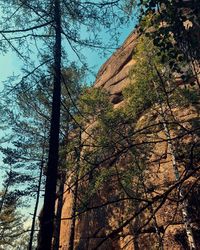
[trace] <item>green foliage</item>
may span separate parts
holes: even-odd
[[[138,191],[141,187],[137,178],[145,168],[146,167],[138,169],[137,163],[139,158],[137,156],[142,155],[139,148],[138,150],[132,148],[128,149],[130,144],[134,141],[134,119],[123,109],[113,109],[111,105],[107,102],[109,101],[107,93],[101,92],[102,90],[97,89],[91,90],[81,97],[82,110],[84,109],[91,117],[90,121],[96,121],[94,125],[90,131],[91,137],[87,140],[88,148],[85,146],[82,151],[82,159],[80,172],[80,176],[88,176],[88,179],[81,184],[79,188],[82,202],[79,205],[79,209],[84,211],[84,206],[89,206],[91,200],[99,194],[105,187],[105,183],[109,182],[117,188],[119,197],[124,195],[124,190],[131,195],[139,195]],[[130,160],[126,163],[126,172],[121,162],[124,157]],[[132,185],[138,186],[137,191]],[[132,182],[135,177],[138,181]],[[87,184],[87,189],[83,188]],[[149,157],[147,153],[145,157]],[[121,151],[122,153],[117,153]]]
[[[79,117],[78,117],[80,121],[83,120],[89,122],[89,121],[93,121],[103,116],[110,110],[111,110],[112,105],[111,104],[109,101],[109,96],[107,92],[99,88],[87,88],[81,95],[78,102],[78,106],[81,114],[82,114],[82,118],[79,114]]]
[[[1,203],[0,220],[0,249],[13,249],[16,245],[17,247],[17,240],[21,237],[24,232],[23,223],[24,225],[25,219],[17,211],[18,201],[18,197],[11,192],[7,193],[6,194],[4,189],[0,194]]]
[[[144,111],[152,106],[157,100],[155,87],[155,83],[158,82],[158,77],[155,70],[155,65],[160,65],[160,59],[161,58],[155,55],[156,51],[155,47],[154,47],[152,42],[148,37],[142,36],[139,40],[133,56],[134,60],[136,60],[136,63],[133,67],[130,73],[130,77],[132,82],[123,92],[125,98],[127,103],[125,108],[129,115],[135,118],[139,115]]]
[[[182,105],[188,103],[188,101],[193,102],[198,102],[198,95],[195,94],[195,87],[185,88],[177,86],[177,78],[182,79],[182,85],[186,85],[193,78],[192,75],[191,69],[187,61],[180,55],[176,54],[173,47],[170,47],[170,42],[168,42],[169,46],[166,50],[161,51],[151,36],[149,38],[148,33],[139,38],[133,57],[136,63],[130,72],[131,83],[123,92],[127,104],[125,107],[125,111],[131,116],[136,118],[143,112],[157,103],[167,103],[169,98],[173,106]]]
[[[173,93],[173,95],[171,99],[171,102],[173,105],[186,107],[186,108],[191,105],[198,106],[200,98],[198,91],[195,90],[197,89],[190,87],[188,88],[182,88],[176,89]]]
[[[195,59],[199,60],[199,55],[198,51],[200,45],[198,37],[199,22],[200,10],[198,0],[190,1],[178,1],[174,0],[170,1],[160,0],[149,0],[145,1],[141,0],[138,3],[141,9],[140,18],[141,30],[144,31],[149,30],[149,35],[152,39],[155,45],[159,47],[161,51],[165,51],[165,52],[170,50],[173,55],[171,59],[174,60],[175,65],[178,56],[183,58],[188,61]],[[173,65],[174,70],[178,69]],[[188,26],[187,22],[190,22],[190,25]]]
[[[198,91],[197,91],[194,89],[181,89],[180,91],[183,97],[187,100],[188,104],[198,104],[200,99],[200,97]]]

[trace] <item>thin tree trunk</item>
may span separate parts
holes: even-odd
[[[44,161],[44,151],[42,157],[42,158],[40,166],[40,170],[39,179],[37,191],[37,193],[35,205],[33,217],[32,222],[30,237],[28,250],[32,250],[33,236],[34,236],[35,224],[37,213],[39,203],[40,193],[41,186],[42,176]]]
[[[54,215],[56,195],[56,188],[58,171],[59,145],[60,116],[61,94],[61,19],[60,4],[60,0],[54,0],[54,19],[55,37],[54,60],[54,82],[53,97],[52,108],[51,123],[49,143],[49,150],[47,170],[47,175],[45,188],[44,203],[43,215],[41,221],[41,228],[40,232],[41,237],[39,245],[39,250],[50,250],[52,245],[53,232],[54,222]]]
[[[73,196],[72,213],[72,219],[70,231],[69,245],[68,250],[73,250],[74,248],[75,233],[76,215],[77,206],[78,190],[78,186],[79,172],[80,162],[81,144],[81,131],[79,131],[79,146],[77,150],[75,148],[76,155],[75,178],[75,184]]]

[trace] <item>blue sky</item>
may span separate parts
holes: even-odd
[[[3,81],[5,81],[8,77],[13,75],[16,74],[20,74],[20,62],[18,58],[14,53],[10,51],[4,55],[0,55],[0,89],[2,89],[3,85]]]

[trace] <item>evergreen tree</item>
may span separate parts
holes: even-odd
[[[17,245],[17,241],[25,232],[23,225],[24,223],[24,219],[17,209],[19,207],[20,203],[20,192],[15,190],[16,191],[12,191],[13,187],[13,185],[17,183],[18,181],[17,174],[10,169],[10,171],[7,171],[4,181],[3,186],[3,190],[1,191],[0,216],[0,249],[6,249],[10,247],[14,247],[13,248]]]

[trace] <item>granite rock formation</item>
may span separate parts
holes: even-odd
[[[120,48],[106,61],[100,69],[97,75],[96,80],[94,84],[94,87],[98,88],[102,88],[106,90],[110,93],[110,98],[112,103],[115,104],[119,103],[123,99],[122,95],[122,91],[130,82],[129,74],[130,68],[134,65],[135,61],[133,57],[133,52],[135,47],[137,43],[137,39],[139,35],[136,31],[132,32]]]
[[[163,246],[164,250],[171,249],[177,250],[186,248],[183,247],[185,241],[184,230],[184,224],[181,218],[181,212],[173,198],[173,194],[170,199],[166,199],[158,210],[154,219],[157,225],[151,224],[137,232],[134,231],[140,223],[137,219],[132,221],[124,227],[120,233],[112,234],[98,249],[117,250],[160,249],[155,245],[157,231],[158,227],[161,233],[165,230],[163,238]],[[123,44],[103,65],[98,72],[96,80],[94,84],[94,88],[104,88],[110,95],[110,101],[114,104],[114,108],[119,108],[123,101],[122,91],[126,86],[130,84],[129,72],[136,62],[133,56],[134,47],[136,47],[139,34],[135,30],[126,40]],[[126,210],[126,201],[120,204],[89,211],[78,217],[76,221],[75,238],[75,249],[90,250],[95,249],[102,240],[111,232],[115,230],[130,212]],[[152,197],[156,194],[162,193],[174,180],[174,176],[172,160],[172,156],[168,151],[167,141],[157,142],[152,150],[151,159],[148,169],[145,173],[146,184],[148,188],[147,192],[153,191]],[[73,198],[73,193],[69,188],[70,184],[69,180],[64,197],[62,213],[62,217],[60,243],[61,249],[67,250],[69,245],[69,238],[71,227],[71,221]],[[103,189],[99,190],[98,194],[92,199],[92,205],[96,206],[108,200],[118,196],[119,182],[113,178],[112,183],[106,183]],[[199,118],[199,113],[192,105],[187,109],[174,109],[173,112],[176,115],[177,121],[187,128],[190,128],[190,123],[194,120]],[[152,111],[142,116],[138,121],[137,127],[141,129],[147,119],[151,119],[156,115]],[[187,180],[185,185],[189,190],[196,181],[197,186],[200,184],[196,178],[192,177]],[[82,139],[87,140],[87,135],[95,124],[90,124],[87,128],[86,134],[82,134]],[[120,164],[126,168],[128,159],[121,159]],[[157,139],[164,138],[164,134],[161,130],[157,135]],[[184,140],[189,142],[193,139],[189,134]],[[199,233],[198,229],[199,223],[193,223],[196,228],[196,232]],[[199,195],[199,189],[194,190],[195,197]],[[180,165],[180,171],[183,175],[184,171]],[[142,214],[144,221],[146,215]]]

